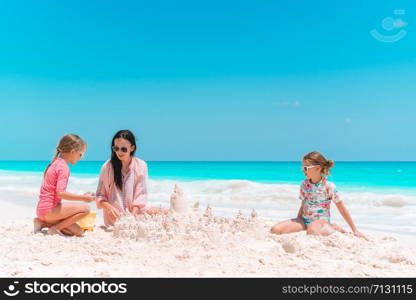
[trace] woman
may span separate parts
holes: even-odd
[[[135,157],[136,147],[136,140],[134,134],[128,130],[121,130],[115,134],[112,140],[111,149],[112,154],[111,159],[106,162],[101,169],[99,183],[97,190],[96,197],[97,209],[104,209],[104,222],[106,226],[113,226],[122,213],[129,212],[136,216],[146,213],[152,215],[160,212],[160,208],[150,207],[147,205],[148,197],[147,183],[148,173],[147,164],[139,158]],[[168,214],[167,209],[161,212]]]

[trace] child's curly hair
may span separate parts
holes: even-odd
[[[321,173],[325,175],[329,175],[330,174],[330,170],[335,164],[333,160],[327,160],[321,153],[317,151],[314,151],[307,154],[303,157],[303,161],[306,161],[313,165],[317,165],[321,166],[322,170]]]

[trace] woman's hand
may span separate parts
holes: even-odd
[[[132,212],[133,216],[136,216],[136,218],[139,214],[140,210],[136,205],[134,208],[133,206]]]
[[[142,216],[141,210],[146,206],[142,204],[141,204],[137,206],[135,206],[132,208],[132,212],[133,216],[137,217],[136,218],[140,216],[141,214]]]
[[[115,207],[106,201],[103,201],[102,206],[103,204],[103,209],[108,213],[112,220],[117,220],[120,216],[121,215],[119,210]]]

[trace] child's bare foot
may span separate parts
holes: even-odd
[[[331,224],[333,229],[337,231],[345,234],[346,233],[348,232],[346,231],[340,226],[334,223],[333,223]]]
[[[332,233],[336,231],[335,230],[332,226],[326,223],[327,224],[325,224],[320,228],[319,233],[320,234],[324,236],[328,236],[332,234]]]
[[[63,236],[65,235],[54,227],[52,227],[54,226],[50,227],[47,233],[47,235],[58,235]]]
[[[41,229],[45,227],[45,223],[38,218],[34,218],[33,220],[34,230],[33,229],[34,234],[41,232]]]

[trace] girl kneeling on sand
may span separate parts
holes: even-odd
[[[90,213],[88,204],[74,203],[61,203],[62,199],[66,200],[90,202],[94,201],[94,197],[89,193],[81,195],[65,192],[70,174],[68,163],[75,165],[82,157],[86,150],[86,143],[78,136],[74,134],[69,134],[62,137],[56,149],[56,153],[54,159],[44,172],[44,176],[40,192],[39,201],[37,207],[37,218],[34,219],[34,233],[40,232],[43,227],[50,227],[47,234],[62,234],[80,236],[84,231],[75,223]]]
[[[300,194],[299,198],[302,202],[298,214],[297,218],[280,222],[272,227],[271,232],[277,234],[286,234],[306,230],[308,234],[328,235],[332,233],[336,230],[341,232],[346,233],[340,226],[330,223],[330,205],[332,200],[335,203],[341,214],[352,230],[355,236],[359,237],[366,238],[363,234],[358,231],[347,209],[342,201],[339,197],[335,184],[327,180],[330,170],[334,165],[333,160],[327,160],[323,155],[318,152],[311,152],[304,156],[302,164],[302,170],[307,178],[302,183],[300,189]]]
[[[99,183],[96,194],[96,200],[97,208],[104,209],[104,222],[106,226],[113,226],[122,213],[129,212],[136,216],[146,213],[152,215],[161,212],[159,208],[149,207],[147,203],[148,197],[147,178],[148,180],[148,170],[146,162],[134,156],[137,149],[135,136],[130,130],[121,130],[115,134],[112,140],[111,147],[111,159],[106,162],[103,166],[100,173]],[[168,211],[162,210],[167,215]]]

